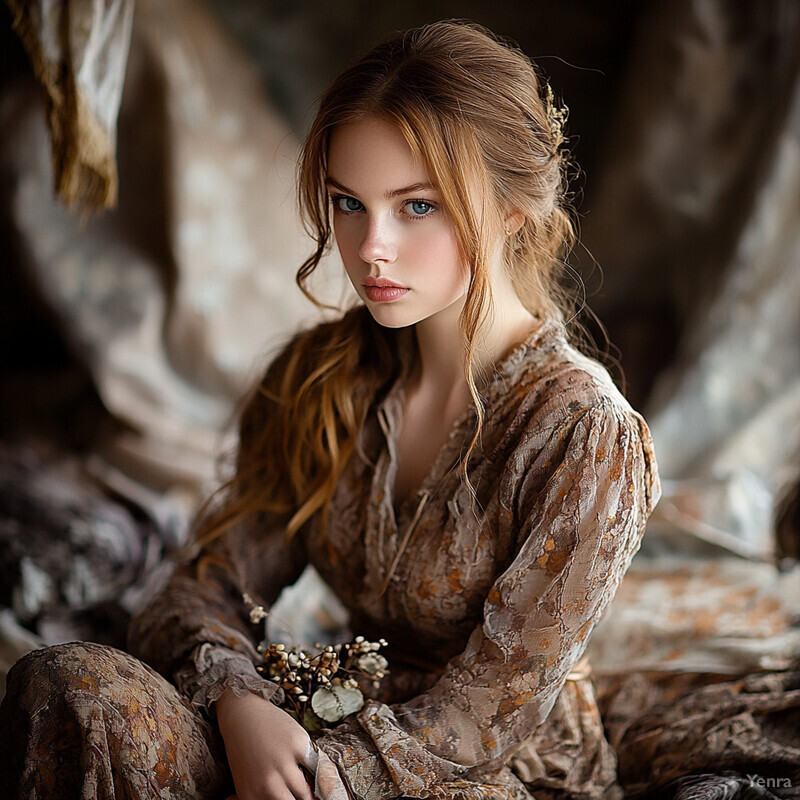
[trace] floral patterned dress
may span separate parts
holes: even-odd
[[[257,673],[259,629],[250,622],[244,593],[266,606],[311,563],[350,612],[352,631],[373,639],[387,638],[390,674],[354,717],[322,733],[315,741],[337,765],[354,797],[372,800],[402,797],[441,798],[620,797],[614,755],[605,738],[583,653],[592,630],[613,595],[640,542],[645,523],[660,493],[649,430],[620,394],[603,368],[568,345],[561,323],[550,320],[499,363],[484,392],[486,424],[467,471],[478,496],[473,499],[458,467],[463,444],[473,432],[477,413],[471,408],[457,420],[417,494],[395,508],[396,442],[402,419],[403,385],[399,381],[371,412],[332,503],[329,528],[323,536],[313,520],[290,542],[268,517],[235,529],[178,570],[165,590],[132,624],[130,649],[171,683],[130,657],[96,645],[70,645],[35,653],[10,673],[3,727],[20,726],[5,774],[23,774],[19,797],[46,797],[49,774],[83,782],[81,797],[225,797],[227,773],[213,717],[213,703],[224,691],[255,692],[277,703],[283,690]],[[259,424],[257,403],[243,426]],[[59,684],[57,708],[50,701]]]

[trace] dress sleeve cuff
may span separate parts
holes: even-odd
[[[238,696],[244,696],[249,692],[260,696],[279,705],[283,700],[283,690],[276,684],[263,678],[256,670],[252,661],[244,654],[219,646],[206,643],[195,649],[189,665],[177,673],[175,677],[178,688],[194,705],[210,710],[211,706],[227,691],[231,691]]]
[[[351,796],[364,800],[384,800],[398,796],[398,792],[384,763],[374,744],[354,722],[345,722],[332,729],[326,729],[315,741],[316,746],[325,753],[336,766]]]
[[[354,720],[325,731],[315,742],[325,752],[339,769],[353,796],[363,800],[388,800],[392,798],[437,798],[464,797],[466,767],[435,755],[421,742],[402,730],[389,706],[369,700]]]

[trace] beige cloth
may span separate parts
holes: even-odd
[[[116,204],[117,194],[116,132],[130,41],[134,4],[133,0],[110,0],[100,3],[89,0],[55,0],[55,2],[7,0],[14,14],[14,26],[26,47],[38,80],[44,88],[51,136],[55,190],[68,205],[80,205],[87,209],[106,208]]]
[[[24,54],[11,51],[0,94],[0,228],[6,231],[2,320],[5,360],[0,389],[0,423],[5,439],[0,458],[0,482],[6,506],[0,509],[0,562],[14,619],[0,626],[0,676],[30,646],[87,638],[123,646],[128,612],[140,608],[164,572],[154,564],[182,541],[197,505],[219,481],[218,460],[237,400],[268,363],[271,348],[320,316],[295,285],[294,272],[310,251],[293,203],[297,140],[273,109],[257,71],[200,0],[137,0],[127,67],[114,46],[105,67],[126,71],[116,152],[121,185],[118,207],[83,220],[54,197],[50,153],[52,118],[45,119],[38,83],[24,66]],[[69,13],[74,24],[81,8],[94,48],[113,32],[113,9],[125,4],[74,1],[44,4],[52,11],[37,29],[45,39],[26,42],[46,50],[55,44],[44,36],[60,13]],[[98,593],[81,591],[88,584],[115,608],[99,617],[85,607],[98,602]],[[81,498],[95,499],[116,522],[110,530]],[[47,600],[23,615],[13,597]],[[111,541],[123,542],[130,561],[108,556]],[[98,94],[111,72],[88,73]],[[33,19],[41,2],[24,3],[26,18]],[[60,542],[60,557],[39,542]],[[28,625],[33,633],[20,635],[12,623]],[[64,74],[79,67],[71,61],[64,64]]]

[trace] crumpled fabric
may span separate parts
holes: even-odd
[[[4,673],[24,652],[47,643],[84,639],[122,644],[130,617],[129,609],[137,604],[139,592],[163,585],[170,571],[163,561],[165,547],[177,547],[177,531],[155,513],[157,506],[122,504],[91,476],[86,463],[77,457],[44,458],[33,450],[0,446],[0,607],[6,609],[0,629],[0,672]]]
[[[640,553],[634,560],[618,593],[607,614],[598,625],[588,648],[595,675],[617,676],[631,672],[658,672],[742,675],[754,672],[789,669],[800,652],[800,564],[780,571],[772,564],[747,561],[734,556],[702,560],[685,556],[649,558]]]
[[[635,672],[601,683],[601,698],[608,737],[618,756],[620,776],[628,798],[670,797],[723,797],[710,791],[721,791],[727,778],[733,788],[760,783],[778,798],[800,797],[800,661],[796,661],[788,671],[753,673],[732,679],[728,676],[689,673]],[[685,776],[695,776],[693,780],[679,780]],[[704,784],[709,794],[701,794]]]
[[[9,287],[1,307],[7,362],[0,385],[0,426],[7,441],[0,458],[15,487],[0,515],[9,527],[34,524],[32,513],[14,519],[13,503],[37,509],[42,483],[47,483],[49,537],[68,542],[50,578],[33,568],[49,559],[37,536],[0,535],[0,567],[10,593],[48,595],[45,611],[16,617],[33,632],[28,638],[0,628],[0,673],[4,673],[28,642],[42,644],[84,638],[124,646],[127,618],[150,597],[165,571],[154,565],[182,543],[198,503],[220,482],[220,456],[236,403],[268,357],[271,346],[317,312],[295,287],[294,274],[308,250],[292,196],[297,141],[275,112],[254,67],[202,3],[191,0],[138,0],[131,32],[116,154],[123,187],[118,207],[84,220],[53,197],[48,126],[35,77],[26,67],[3,73],[0,102],[0,227],[9,232],[3,270]],[[91,582],[104,607],[90,618],[70,587]],[[131,563],[121,564],[115,553],[103,563],[109,537],[127,542]],[[105,505],[107,515],[85,514],[86,494]],[[79,2],[50,4],[54,13],[77,13]],[[32,459],[48,481],[36,480],[35,470],[19,468]],[[113,4],[95,3],[98,23]],[[121,520],[112,535],[105,533],[106,520]],[[25,4],[25,15],[35,15],[37,3]]]
[[[765,0],[756,4],[734,4],[721,0],[674,0],[652,3],[641,16],[601,172],[587,192],[588,213],[582,227],[582,239],[605,270],[604,291],[591,301],[624,353],[626,373],[641,388],[645,376],[658,377],[644,408],[659,455],[663,497],[648,528],[643,551],[654,556],[724,557],[732,553],[750,559],[768,559],[776,552],[775,525],[783,503],[800,478],[800,181],[800,5],[790,0]],[[665,352],[674,353],[668,370],[653,374],[664,366]]]
[[[348,800],[349,796],[346,787],[338,770],[325,752],[320,750],[309,740],[308,748],[305,757],[304,764],[314,777],[314,797],[318,800]]]
[[[79,205],[86,210],[112,207],[116,204],[118,183],[116,157],[117,120],[124,83],[135,0],[7,0],[14,14],[14,26],[26,47],[36,75],[45,92],[52,148],[54,189],[69,206]]]

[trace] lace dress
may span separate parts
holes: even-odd
[[[255,671],[260,630],[250,622],[244,592],[266,606],[311,563],[350,612],[353,632],[388,641],[389,676],[354,718],[322,733],[315,741],[335,761],[354,797],[376,800],[399,797],[442,798],[619,797],[615,757],[605,738],[583,653],[593,627],[610,601],[637,548],[659,488],[649,431],[598,364],[572,349],[557,321],[543,325],[499,364],[484,392],[486,419],[481,441],[470,461],[469,474],[478,496],[473,498],[456,464],[476,422],[473,407],[458,419],[417,494],[395,509],[392,493],[397,465],[395,444],[402,416],[403,386],[397,383],[374,409],[361,432],[359,453],[348,464],[332,503],[329,528],[323,537],[313,521],[288,543],[279,525],[265,517],[234,529],[176,572],[166,589],[132,625],[130,649],[176,686],[178,691],[132,658],[96,645],[57,648],[32,657],[58,674],[79,707],[100,695],[118,704],[102,718],[109,731],[102,742],[53,748],[47,698],[12,670],[8,695],[26,698],[3,713],[26,715],[26,732],[16,746],[29,786],[80,751],[83,762],[96,763],[96,797],[223,797],[226,770],[213,720],[213,703],[224,691],[253,692],[279,702],[282,690]],[[179,761],[169,794],[156,782],[142,790],[131,776],[155,782],[153,764]],[[243,424],[243,435],[269,407],[252,403]],[[82,717],[77,725],[91,728],[91,708],[81,715],[62,708],[55,719]]]

